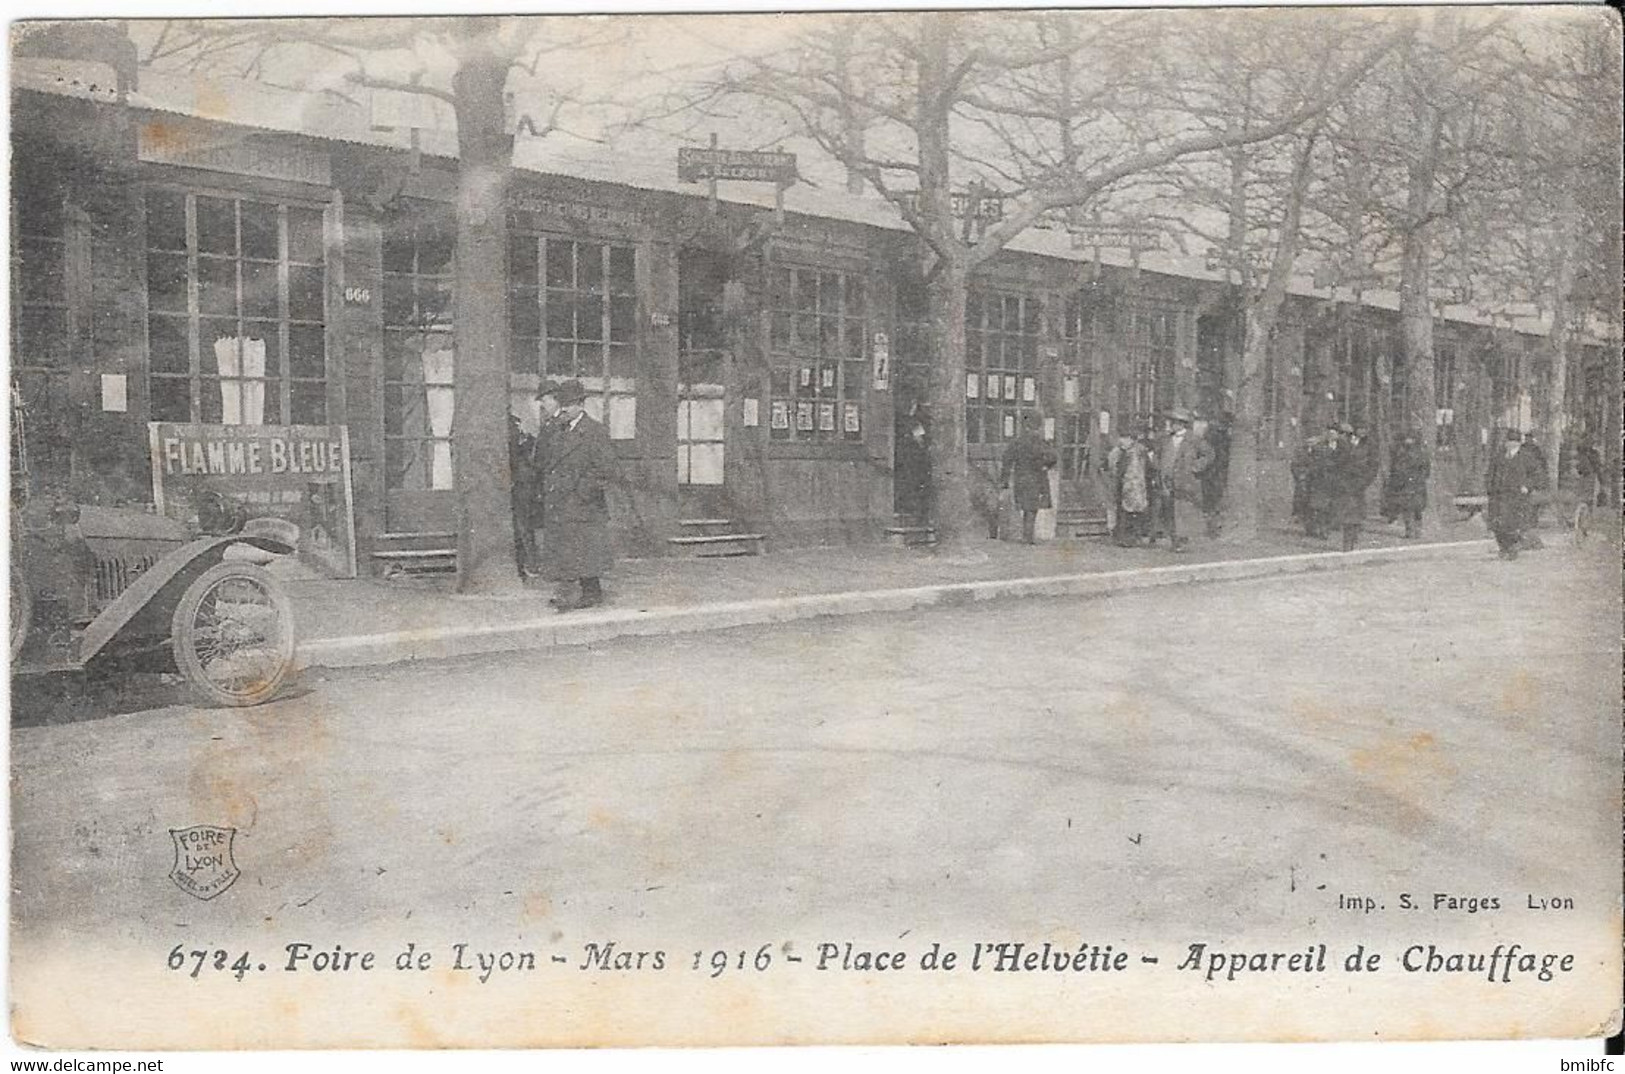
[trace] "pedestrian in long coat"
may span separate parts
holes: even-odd
[[[1182,408],[1177,408],[1170,413],[1170,432],[1158,449],[1157,466],[1161,521],[1173,551],[1181,552],[1186,549],[1201,517],[1202,489],[1201,475],[1212,464],[1212,451],[1203,438],[1191,434],[1193,416]]]
[[[1022,514],[1023,540],[1029,544],[1035,543],[1036,514],[1038,510],[1052,507],[1049,485],[1048,471],[1059,463],[1056,451],[1041,439],[1036,428],[1036,419],[1029,414],[1024,422],[1022,434],[1006,448],[1001,469],[1000,482],[1002,488],[1010,489],[1015,507]]]
[[[1307,535],[1316,538],[1326,538],[1334,521],[1334,512],[1339,484],[1339,479],[1348,445],[1343,439],[1345,426],[1335,422],[1330,424],[1323,436],[1313,443],[1308,458]]]
[[[1113,536],[1116,543],[1124,547],[1134,547],[1148,536],[1151,489],[1155,469],[1151,466],[1149,449],[1129,431],[1119,433],[1117,446],[1113,450],[1111,468],[1113,484],[1115,513]]]
[[[1420,535],[1423,515],[1427,505],[1427,486],[1431,469],[1431,460],[1415,432],[1407,430],[1397,439],[1391,454],[1389,470],[1383,489],[1382,500],[1382,514],[1386,521],[1403,520],[1405,538],[1415,538]]]
[[[1202,504],[1208,538],[1218,538],[1222,532],[1224,504],[1227,487],[1234,414],[1224,410],[1217,421],[1210,423],[1201,436],[1211,449],[1211,463],[1201,472]]]
[[[1342,530],[1342,551],[1352,551],[1357,545],[1367,512],[1366,492],[1375,479],[1378,467],[1376,445],[1364,429],[1352,432],[1342,448],[1333,476],[1332,522]]]
[[[1524,544],[1526,532],[1534,525],[1532,493],[1539,483],[1539,477],[1533,471],[1531,455],[1520,450],[1521,438],[1516,430],[1507,430],[1502,453],[1491,458],[1486,482],[1488,497],[1486,516],[1487,525],[1495,536],[1501,558],[1514,559]]]
[[[548,439],[542,482],[545,507],[542,554],[543,574],[558,587],[553,603],[561,612],[602,604],[601,577],[613,562],[608,526],[607,489],[617,476],[613,452],[605,427],[584,413],[585,392],[579,382],[571,380],[558,384],[556,394],[561,410]]]

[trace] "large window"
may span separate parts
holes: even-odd
[[[326,423],[326,288],[322,209],[314,207],[154,188],[146,193],[149,385],[153,420],[234,424]]]
[[[1042,302],[1034,296],[974,290],[968,294],[966,307],[967,443],[995,443],[1014,439],[1020,433],[1023,416],[1037,408],[1037,348],[1042,319]]]
[[[50,175],[20,159],[15,162],[12,217],[11,376],[19,411],[14,413],[14,478],[25,477],[39,469],[66,472],[74,431],[67,417],[74,413],[69,390],[70,356],[70,306],[67,282],[67,250],[64,193]]]
[[[1435,347],[1434,362],[1434,376],[1436,419],[1436,445],[1442,449],[1450,449],[1455,446],[1456,373],[1458,358],[1457,348],[1451,343]]]
[[[1174,307],[1149,304],[1137,304],[1124,311],[1126,321],[1123,342],[1127,356],[1126,376],[1119,382],[1116,421],[1128,420],[1134,428],[1150,426],[1156,414],[1175,406],[1175,376],[1179,311]]]
[[[442,490],[454,487],[451,441],[454,406],[454,343],[452,331],[452,295],[455,223],[448,206],[414,205],[386,220],[383,247],[383,269],[385,346],[384,391],[384,435],[386,486],[403,490]]]
[[[769,425],[771,439],[784,441],[831,442],[862,439],[862,396],[866,327],[862,277],[852,273],[782,266],[772,271],[770,321],[771,383]]]
[[[595,419],[605,421],[612,439],[631,439],[635,430],[635,380],[638,363],[638,310],[634,246],[582,241],[518,230],[510,233],[508,273],[510,289],[509,308],[511,335],[510,362],[513,373],[540,378],[579,379],[588,393],[586,409]]]

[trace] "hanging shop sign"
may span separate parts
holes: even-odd
[[[303,426],[217,425],[152,422],[149,427],[155,505],[160,514],[183,521],[196,520],[201,505],[215,493],[241,506],[249,517],[278,517],[300,526],[299,558],[334,577],[353,577],[357,574],[351,465],[347,426]]]
[[[1074,249],[1104,248],[1125,249],[1133,253],[1162,249],[1163,237],[1158,229],[1134,225],[1088,222],[1069,225]]]
[[[678,179],[684,183],[712,180],[767,182],[783,186],[793,185],[797,178],[796,154],[780,151],[752,151],[697,147],[680,147],[678,151]]]

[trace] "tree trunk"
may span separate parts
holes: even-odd
[[[1546,437],[1548,487],[1555,489],[1561,476],[1561,453],[1567,420],[1566,403],[1569,347],[1568,342],[1572,306],[1570,294],[1574,287],[1579,237],[1579,216],[1571,194],[1558,233],[1559,244],[1557,270],[1553,284],[1553,315],[1551,333],[1548,339],[1548,350],[1551,367]]]
[[[1401,349],[1405,382],[1404,425],[1416,431],[1421,448],[1431,455],[1436,445],[1436,411],[1433,348],[1433,314],[1430,293],[1430,247],[1432,228],[1428,220],[1436,162],[1431,152],[1412,162],[1408,172],[1407,219],[1401,254],[1400,311],[1402,342]],[[1442,502],[1438,487],[1429,489],[1428,502],[1434,506]],[[1435,466],[1433,484],[1437,485],[1443,477]],[[1378,391],[1388,391],[1388,386],[1378,384]],[[1437,125],[1433,144],[1437,145]]]
[[[936,346],[930,382],[931,415],[930,464],[935,523],[939,544],[952,547],[963,543],[984,521],[973,511],[966,453],[966,350],[965,319],[968,275],[962,266],[944,264],[929,287],[929,305]]]
[[[458,535],[457,590],[463,593],[507,593],[521,590],[515,559],[509,455],[509,375],[505,273],[507,196],[512,158],[512,136],[505,130],[503,90],[509,69],[506,58],[475,53],[465,56],[453,80],[460,160],[458,193],[454,307],[455,346],[453,447]]]

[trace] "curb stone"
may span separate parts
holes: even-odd
[[[1337,552],[1312,552],[1250,559],[1143,567],[1093,573],[938,583],[923,586],[760,599],[706,605],[604,610],[585,618],[549,616],[499,624],[426,628],[310,640],[298,646],[297,667],[355,667],[590,644],[622,637],[643,637],[700,632],[836,616],[905,611],[928,607],[957,607],[990,600],[1041,597],[1103,596],[1173,585],[1237,581],[1336,570],[1402,561],[1482,554],[1491,544],[1487,539]]]

